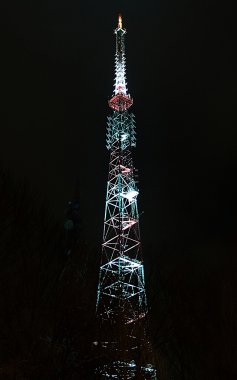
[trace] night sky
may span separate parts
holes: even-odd
[[[145,260],[148,272],[154,264],[159,272],[173,270],[178,261],[189,270],[191,278],[197,267],[209,278],[215,276],[217,282],[229,277],[236,266],[236,182],[237,154],[236,109],[237,91],[235,31],[232,22],[232,11],[230,2],[224,2],[220,5],[211,0],[191,1],[180,0],[160,1],[74,1],[70,0],[30,1],[11,0],[2,4],[1,19],[1,90],[3,97],[1,105],[1,132],[0,145],[2,165],[9,170],[15,178],[22,180],[26,178],[39,193],[50,202],[52,212],[59,221],[63,222],[65,206],[73,196],[75,184],[79,184],[81,204],[81,217],[85,234],[100,244],[102,233],[107,171],[109,157],[105,147],[106,118],[110,111],[106,103],[113,90],[115,41],[113,30],[116,26],[118,12],[122,13],[124,26],[127,30],[126,41],[127,71],[128,89],[135,101],[131,112],[135,112],[137,127],[137,146],[135,154],[135,164],[139,171],[139,210],[144,212],[141,223]],[[158,254],[149,254],[156,246]]]
[[[136,163],[140,176],[140,209],[145,211],[143,221],[146,238],[154,243],[158,236],[162,239],[168,234],[200,240],[201,236],[222,235],[235,230],[235,170],[237,161],[236,146],[236,114],[234,108],[236,101],[236,68],[234,58],[234,40],[228,5],[219,8],[210,1],[146,2],[129,1],[87,2],[59,1],[39,2],[7,2],[1,16],[3,35],[1,53],[3,66],[2,73],[3,114],[1,123],[2,135],[0,142],[2,161],[17,176],[28,179],[51,203],[53,211],[59,218],[63,218],[65,205],[72,196],[75,183],[79,183],[82,200],[85,224],[92,223],[93,229],[101,229],[105,196],[108,156],[105,146],[106,117],[109,112],[106,101],[112,92],[115,43],[113,29],[116,25],[118,12],[122,12],[125,26],[128,32],[126,40],[127,58],[127,73],[129,90],[134,99],[133,111],[136,115],[138,140]]]

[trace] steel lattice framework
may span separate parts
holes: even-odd
[[[156,379],[156,370],[152,364],[150,344],[147,335],[147,305],[144,280],[144,269],[142,260],[137,199],[139,193],[135,179],[135,170],[133,165],[132,150],[136,145],[136,137],[134,115],[128,111],[133,102],[127,90],[124,37],[126,32],[122,25],[122,19],[120,15],[118,26],[115,30],[116,38],[115,73],[115,82],[113,95],[109,101],[109,105],[112,110],[112,115],[108,117],[107,128],[107,148],[110,152],[110,158],[104,224],[102,252],[97,299],[97,317],[99,324],[99,339],[98,346],[104,362],[97,370],[101,379]]]

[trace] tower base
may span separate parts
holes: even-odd
[[[101,380],[113,379],[116,380],[132,380],[136,379],[147,380],[157,380],[156,370],[153,365],[149,364],[140,367],[139,373],[135,361],[131,361],[124,362],[120,361],[114,362],[110,364],[105,365],[101,368],[97,368],[96,372],[100,377]]]

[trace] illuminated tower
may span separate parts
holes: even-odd
[[[128,111],[134,102],[127,91],[125,47],[124,41],[126,32],[122,25],[122,19],[119,15],[118,27],[115,29],[116,41],[115,70],[115,78],[114,91],[109,103],[112,113],[108,118],[107,129],[107,148],[110,152],[110,158],[105,211],[102,251],[97,300],[97,317],[99,328],[97,347],[100,355],[102,364],[97,368],[97,375],[102,379],[156,379],[156,371],[152,364],[150,344],[147,335],[147,305],[144,281],[144,271],[141,250],[139,223],[139,215],[137,205],[138,189],[136,185],[132,155],[132,149],[136,146],[135,127],[134,115]]]

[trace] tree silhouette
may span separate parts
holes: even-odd
[[[92,328],[93,322],[95,298],[95,284],[90,279],[90,272],[94,267],[94,259],[90,264],[93,254],[82,239],[73,249],[69,257],[65,257],[65,240],[63,228],[49,216],[48,205],[39,198],[26,182],[22,184],[13,181],[2,169],[0,175],[0,301],[1,305],[0,318],[0,379],[73,379],[75,374],[83,379],[83,369],[88,361],[91,342],[93,338]]]

